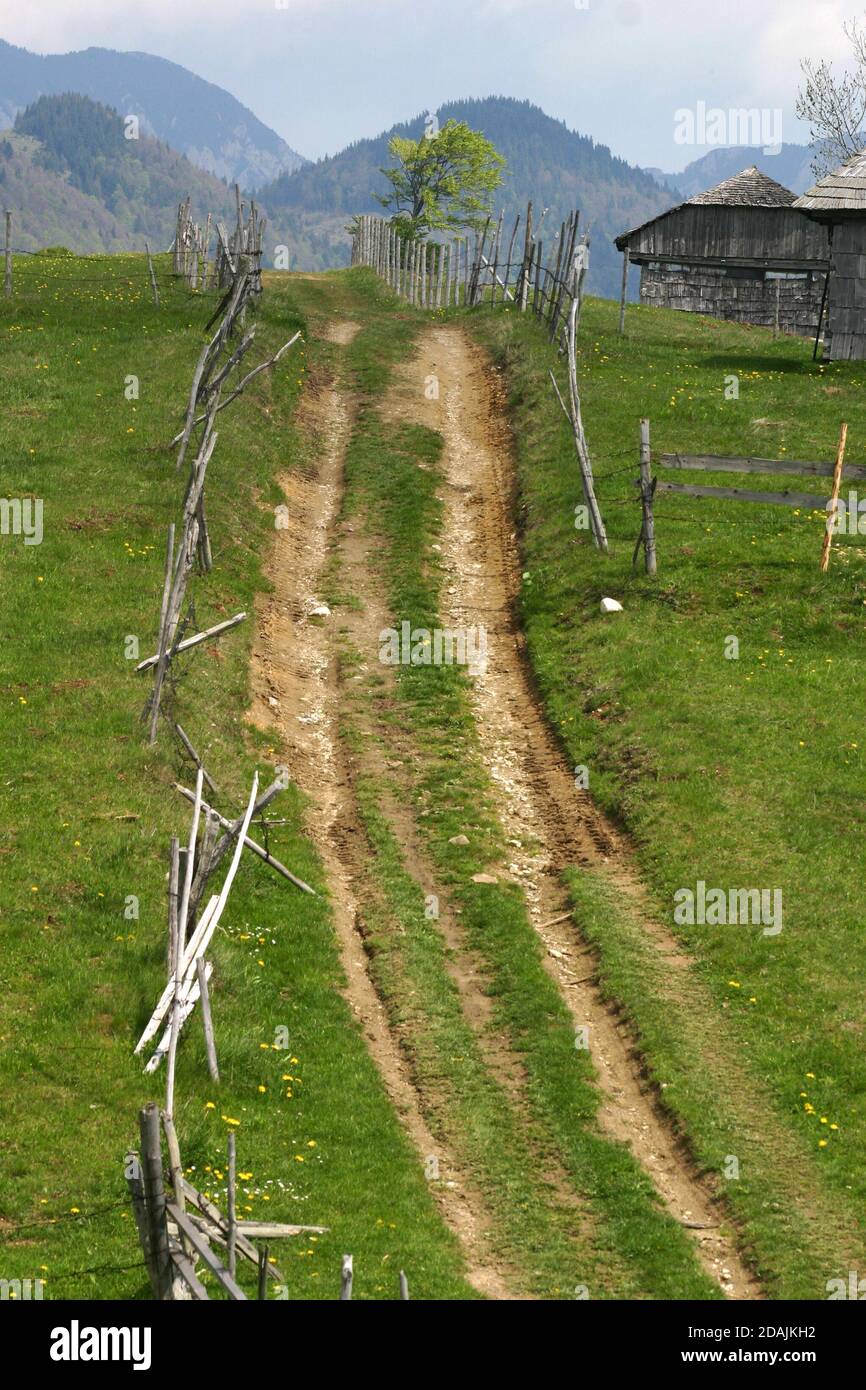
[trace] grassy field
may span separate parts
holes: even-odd
[[[864,364],[813,364],[807,342],[673,313],[632,309],[625,338],[617,335],[615,305],[589,300],[581,329],[580,370],[584,416],[612,550],[603,558],[573,523],[581,498],[570,436],[545,375],[552,356],[542,332],[508,312],[475,318],[476,331],[506,371],[517,449],[525,573],[520,605],[532,659],[549,714],[572,761],[590,767],[590,792],[631,832],[660,916],[674,928],[698,963],[703,1003],[695,1014],[670,979],[657,980],[627,910],[589,875],[574,877],[578,919],[600,946],[608,989],[629,1007],[655,1078],[701,1161],[720,1172],[727,1155],[741,1156],[741,1177],[726,1188],[749,1233],[771,1293],[816,1297],[863,1244],[864,1176],[860,1159],[866,1134],[863,978],[866,962],[858,868],[865,810],[862,710],[866,552],[858,539],[840,538],[827,576],[818,572],[824,516],[727,501],[659,496],[656,514],[659,567],[655,581],[630,566],[641,518],[634,502],[639,417],[650,417],[654,450],[833,461],[841,419],[849,422],[848,462],[862,464],[866,455]],[[773,937],[752,926],[676,925],[673,894],[700,881],[723,888],[758,887],[783,891],[783,930]],[[732,1117],[738,1068],[760,1086],[765,1105]],[[816,1202],[809,1235],[788,1205],[797,1186]],[[754,478],[718,474],[686,479],[730,486],[773,487]],[[598,612],[602,594],[620,599],[626,611],[612,620]],[[830,483],[788,479],[781,485],[820,494]],[[798,1156],[787,1195],[778,1190],[792,1155]],[[739,659],[727,659],[731,635],[739,639]],[[738,378],[738,398],[725,396],[732,377]]]
[[[171,787],[191,771],[165,732],[151,751],[139,718],[148,690],[127,655],[129,636],[138,636],[142,656],[155,644],[166,525],[179,514],[183,484],[164,445],[175,429],[213,301],[179,286],[164,291],[161,310],[150,304],[142,257],[16,262],[16,299],[0,305],[3,495],[44,498],[44,540],[30,547],[14,534],[0,540],[3,593],[0,861],[3,883],[0,1030],[0,1278],[46,1278],[46,1297],[149,1297],[123,1176],[123,1153],[137,1138],[137,1108],[163,1091],[164,1079],[146,1077],[131,1051],[164,981],[167,848],[171,833],[187,834],[188,809]],[[343,1250],[355,1253],[355,1298],[395,1298],[397,1268],[406,1268],[418,1297],[469,1297],[455,1242],[443,1224],[338,986],[341,976],[326,898],[302,896],[256,861],[243,862],[215,949],[215,1021],[223,1082],[217,1090],[208,1080],[200,1028],[193,1022],[180,1050],[176,1118],[185,1163],[203,1190],[221,1193],[228,1128],[236,1128],[244,1213],[329,1226],[329,1235],[279,1250],[291,1298],[335,1298]],[[310,341],[224,414],[207,487],[216,567],[193,585],[197,618],[205,625],[253,604],[274,523],[275,474],[299,448],[290,421],[305,372],[325,346]],[[250,623],[185,664],[174,707],[220,788],[220,808],[241,807],[256,763],[264,776],[281,755],[246,726]],[[263,357],[304,323],[304,308],[283,281],[262,300],[255,353]],[[274,832],[274,853],[321,889],[321,871],[300,828],[302,807],[291,789],[276,804],[290,823]],[[290,1051],[274,1051],[275,1028],[288,1027]],[[140,399],[126,399],[126,378],[139,377]]]
[[[695,967],[687,983],[662,968],[639,919],[601,872],[575,871],[568,879],[577,922],[599,950],[603,986],[631,1018],[646,1068],[699,1165],[717,1174],[738,1161],[725,1192],[769,1297],[817,1297],[864,1258],[866,1088],[859,852],[866,806],[860,708],[866,548],[841,538],[826,576],[818,568],[824,519],[790,510],[665,496],[657,503],[658,578],[632,572],[638,417],[650,416],[654,449],[832,460],[841,418],[849,422],[849,462],[866,462],[865,367],[812,365],[810,344],[681,315],[635,308],[621,339],[615,305],[590,299],[581,331],[582,406],[612,550],[603,558],[573,522],[581,496],[570,435],[546,377],[555,356],[537,324],[501,310],[458,315],[504,370],[515,437],[524,576],[520,610],[540,694],[570,760],[589,767],[591,793],[630,833],[658,917],[673,927]],[[164,446],[175,430],[213,299],[167,281],[160,311],[150,303],[142,257],[16,261],[16,299],[0,303],[0,451],[4,497],[44,499],[44,540],[0,537],[4,597],[0,741],[0,1096],[0,1279],[45,1277],[47,1297],[149,1297],[122,1171],[140,1104],[161,1094],[131,1051],[164,981],[167,842],[188,827],[188,809],[171,787],[191,770],[165,732],[151,751],[139,719],[148,690],[128,654],[134,636],[145,656],[155,643],[166,524],[179,515],[183,485]],[[369,855],[372,970],[392,1017],[411,1040],[412,1067],[442,1099],[442,1130],[484,1188],[495,1217],[494,1252],[540,1297],[567,1297],[579,1277],[607,1297],[718,1297],[629,1153],[599,1136],[591,1061],[581,1056],[516,889],[472,883],[502,841],[478,755],[465,681],[453,668],[405,668],[393,688],[363,684],[343,726],[348,753],[360,744],[357,720],[404,732],[418,752],[406,808],[486,970],[498,1028],[521,1063],[521,1086],[503,1089],[461,1012],[442,946],[426,927],[421,894],[384,809],[402,790],[365,772],[356,789]],[[205,1191],[223,1193],[226,1131],[237,1129],[244,1214],[328,1225],[329,1235],[278,1251],[292,1298],[335,1298],[342,1251],[355,1253],[355,1298],[393,1299],[401,1266],[418,1298],[471,1298],[461,1259],[340,991],[341,974],[327,896],[301,896],[256,861],[243,862],[214,954],[216,1027],[223,1085],[210,1086],[197,1019],[181,1046],[176,1115],[185,1163]],[[366,271],[310,280],[271,276],[258,315],[257,359],[315,318],[354,317],[362,330],[343,354],[313,334],[223,416],[207,489],[215,571],[192,587],[201,627],[255,605],[284,468],[304,468],[310,445],[292,422],[306,374],[343,372],[359,408],[348,453],[344,518],[359,519],[378,543],[377,576],[390,611],[434,628],[441,578],[432,551],[441,524],[439,435],[386,420],[377,408],[392,371],[429,317],[397,306]],[[174,694],[178,716],[205,757],[228,815],[244,803],[254,765],[266,776],[282,751],[246,723],[251,622],[189,660]],[[782,890],[783,931],[674,923],[674,893],[702,881],[711,886]],[[280,798],[272,848],[297,874],[324,889],[296,789]],[[544,1178],[555,1159],[589,1216],[586,1226],[564,1217]],[[334,567],[328,596],[338,615],[355,604]],[[456,856],[449,840],[469,826],[472,852]],[[625,605],[612,620],[598,613],[604,593]],[[272,1047],[279,1026],[289,1028],[289,1052]],[[728,473],[706,481],[759,487]]]

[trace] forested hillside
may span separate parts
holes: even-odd
[[[177,64],[151,54],[98,48],[63,54],[37,54],[0,40],[0,128],[11,126],[18,112],[42,96],[75,92],[139,118],[144,132],[168,142],[198,167],[251,188],[303,163],[303,158],[231,94]]]
[[[3,204],[14,212],[16,245],[27,251],[58,243],[77,251],[90,252],[141,249],[143,238],[149,238],[155,248],[166,249],[173,235],[178,201],[190,195],[197,210],[225,218],[233,217],[234,199],[224,183],[196,168],[184,157],[149,136],[127,141],[120,115],[84,97],[68,94],[56,97],[43,97],[17,116],[15,130],[0,140],[0,186]]]

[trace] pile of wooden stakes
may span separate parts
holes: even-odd
[[[156,653],[138,663],[137,672],[154,670],[154,685],[148,708],[150,744],[156,741],[162,694],[168,672],[177,656],[236,627],[247,615],[242,612],[201,632],[188,634],[189,617],[182,619],[187,586],[196,561],[204,574],[212,568],[212,554],[205,510],[205,477],[218,437],[215,426],[217,414],[233,402],[259,374],[274,366],[301,336],[297,332],[271,357],[247,374],[223,396],[228,379],[255,341],[255,326],[245,333],[237,347],[229,351],[230,340],[236,329],[245,327],[246,308],[255,290],[256,272],[246,254],[239,256],[235,278],[208,324],[206,332],[220,319],[217,329],[199,356],[189,395],[184,426],[170,444],[178,449],[176,469],[180,470],[193,440],[197,443],[188,478],[178,545],[173,522],[168,529],[165,571]]]

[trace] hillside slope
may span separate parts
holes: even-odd
[[[305,160],[231,94],[177,64],[151,54],[96,48],[65,54],[38,55],[0,40],[0,129],[12,125],[18,112],[41,96],[73,92],[139,117],[143,131],[173,146],[200,168],[251,189],[287,170],[299,168]]]
[[[576,206],[581,209],[581,227],[592,235],[591,290],[609,297],[619,292],[620,257],[611,243],[615,236],[666,209],[675,199],[649,175],[613,155],[608,148],[567,128],[527,101],[492,97],[445,103],[437,112],[440,124],[451,118],[466,122],[489,138],[508,162],[504,183],[495,196],[495,208],[504,207],[509,226],[531,197],[537,210],[549,206],[544,232],[551,238],[567,214]],[[423,132],[426,118],[422,114],[373,138],[358,141],[335,155],[283,176],[261,190],[261,197],[278,227],[303,211],[311,228],[334,228],[335,220],[359,212],[382,211],[374,196],[388,186],[380,171],[389,162],[388,143],[393,136],[418,138]],[[321,265],[342,265],[348,263],[348,238],[340,238],[334,252],[322,253]]]
[[[12,210],[15,220],[14,244],[25,252],[60,243],[79,253],[111,252],[141,248],[146,237],[154,249],[165,249],[173,238],[177,203],[190,195],[196,215],[212,214],[228,220],[234,218],[234,200],[223,182],[193,166],[187,159],[154,139],[124,140],[122,120],[117,113],[79,96],[43,98],[17,117],[17,129],[0,138],[0,189],[4,206]]]

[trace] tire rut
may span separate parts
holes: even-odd
[[[278,478],[288,510],[266,569],[274,590],[260,605],[252,661],[250,722],[269,731],[278,730],[291,776],[308,799],[307,826],[323,862],[346,983],[344,993],[400,1121],[422,1162],[435,1153],[443,1180],[432,1189],[445,1222],[456,1235],[465,1256],[467,1282],[487,1298],[508,1301],[518,1298],[501,1272],[483,1259],[484,1234],[492,1222],[481,1197],[442,1142],[430,1129],[405,1056],[372,979],[364,943],[363,905],[358,887],[363,878],[364,834],[355,810],[350,774],[338,734],[341,701],[334,647],[319,592],[332,545],[339,539],[337,524],[341,504],[345,453],[351,434],[355,405],[336,382],[312,375],[307,386],[297,422],[313,442],[309,454],[317,463]],[[324,326],[321,335],[339,347],[349,345],[360,325],[339,319]]]
[[[441,543],[445,570],[440,619],[448,628],[486,628],[489,658],[485,670],[474,678],[472,699],[481,748],[513,854],[504,868],[523,889],[533,924],[546,948],[545,963],[578,1027],[588,1027],[591,1050],[603,1099],[598,1118],[603,1133],[629,1146],[674,1218],[690,1231],[700,1263],[728,1296],[737,1299],[761,1298],[760,1287],[741,1256],[717,1197],[698,1175],[652,1092],[643,1084],[641,1065],[627,1027],[602,997],[593,980],[594,954],[575,930],[562,875],[565,868],[600,864],[632,906],[642,903],[643,889],[622,837],[575,784],[535,696],[514,607],[520,581],[519,544],[512,524],[514,472],[502,390],[493,367],[459,329],[433,326],[425,332],[415,358],[401,370],[402,389],[391,396],[391,418],[427,425],[444,437],[445,520]],[[646,932],[670,968],[687,969],[690,963],[671,934],[646,916]],[[432,400],[423,388],[432,378],[438,381],[438,398]]]

